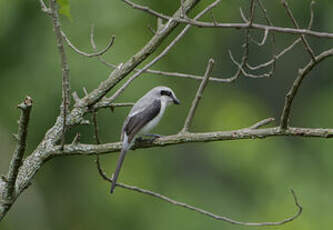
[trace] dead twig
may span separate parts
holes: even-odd
[[[282,4],[286,10],[288,15],[290,18],[292,22],[297,29],[299,29],[299,26],[291,10],[290,9],[286,0],[281,0]],[[306,50],[309,54],[313,61],[316,62],[315,55],[313,51],[305,37],[303,33],[301,36],[301,38],[303,43]],[[311,17],[309,18],[313,17],[313,13],[311,10]],[[312,21],[310,18],[310,25],[312,25]],[[312,3],[311,4],[312,6]]]
[[[188,131],[190,127],[196,110],[198,106],[200,100],[202,96],[203,92],[206,87],[215,61],[213,59],[209,59],[204,76],[202,81],[193,100],[192,105],[186,119],[184,123],[184,126],[181,132],[181,133],[188,132]]]
[[[71,48],[77,53],[86,57],[94,57],[101,56],[109,50],[113,44],[115,39],[115,36],[113,35],[105,48],[97,52],[91,53],[87,53],[83,51],[80,50],[74,46],[63,31],[61,31],[61,34],[69,47]]]
[[[291,87],[289,91],[285,97],[285,101],[281,117],[280,126],[281,129],[287,129],[289,121],[290,112],[292,103],[303,80],[311,71],[315,66],[328,57],[333,56],[333,49],[330,49],[323,52],[317,56],[315,58],[316,61],[311,60],[304,68],[300,69],[299,69],[297,78],[296,78]]]
[[[60,55],[62,74],[62,103],[61,107],[63,123],[62,126],[62,131],[61,146],[63,147],[65,143],[65,136],[67,129],[67,115],[69,110],[70,100],[70,91],[69,72],[69,68],[63,42],[61,31],[59,18],[56,0],[50,0],[50,15],[52,20],[53,26],[55,32],[58,50]]]
[[[173,205],[182,207],[198,213],[220,221],[224,221],[228,223],[246,226],[277,226],[285,224],[292,221],[298,217],[302,212],[302,207],[299,203],[296,196],[295,192],[291,188],[291,193],[294,200],[295,204],[298,209],[295,215],[280,221],[274,222],[247,222],[239,221],[232,219],[228,217],[218,215],[203,209],[195,207],[186,203],[174,200],[164,195],[148,190],[140,188],[135,186],[129,185],[122,183],[117,183],[117,187],[118,187],[132,191],[138,192],[152,197],[165,201]],[[96,161],[98,171],[102,178],[108,182],[112,183],[112,178],[108,177],[101,167],[100,162],[98,157]]]
[[[13,194],[15,189],[15,184],[19,169],[22,163],[23,156],[25,151],[27,134],[28,132],[28,126],[30,118],[30,114],[32,106],[32,101],[31,97],[27,96],[26,97],[22,103],[17,106],[21,111],[21,115],[19,120],[18,123],[18,132],[16,136],[17,138],[17,144],[11,160],[8,172],[7,178],[7,184],[4,196],[6,200],[10,202],[13,198]]]

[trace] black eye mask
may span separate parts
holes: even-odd
[[[171,96],[171,92],[166,90],[161,90],[160,94],[163,95],[171,97],[169,96]]]

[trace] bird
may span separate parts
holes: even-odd
[[[130,111],[128,115],[123,124],[121,133],[122,147],[117,164],[116,169],[112,177],[112,183],[110,193],[112,194],[116,186],[120,170],[127,152],[131,147],[135,141],[136,137],[140,135],[146,135],[158,124],[162,117],[164,113],[167,106],[171,104],[180,104],[180,102],[173,91],[169,87],[163,86],[157,86],[149,91],[136,102]],[[152,135],[157,137],[159,135]]]

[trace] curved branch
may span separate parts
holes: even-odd
[[[74,46],[63,31],[61,31],[61,34],[69,47],[71,48],[77,53],[86,57],[95,57],[100,56],[107,52],[110,49],[114,42],[116,36],[112,35],[111,40],[110,40],[105,48],[99,51],[92,53],[87,53],[83,51],[80,50]]]
[[[173,205],[182,207],[206,216],[213,218],[217,220],[224,221],[228,223],[246,226],[277,226],[285,224],[294,220],[301,215],[303,209],[301,205],[300,205],[298,201],[295,193],[292,189],[290,190],[294,200],[295,204],[298,209],[295,215],[280,221],[274,222],[247,222],[239,221],[232,219],[228,217],[218,215],[203,209],[190,205],[186,203],[174,200],[164,195],[148,190],[140,188],[136,186],[129,185],[122,183],[117,183],[117,186],[128,190],[137,192],[159,199],[167,202]],[[96,161],[99,173],[103,179],[107,181],[112,183],[112,178],[108,177],[101,167],[99,159],[98,157]]]
[[[88,95],[81,99],[81,102],[76,104],[76,107],[81,109],[81,111],[74,111],[75,114],[84,113],[85,107],[93,105],[97,102],[103,97],[118,83],[130,73],[133,69],[147,58],[156,50],[164,39],[176,28],[179,23],[173,20],[169,20],[163,27],[163,28],[158,31],[145,46],[128,60],[124,63],[119,65],[114,71],[112,71],[108,78],[102,82],[99,87],[95,89]],[[200,0],[189,0],[184,3],[184,9],[186,13],[193,8]],[[181,9],[179,9],[175,12],[174,17],[179,17]]]
[[[300,69],[298,75],[290,89],[285,98],[285,102],[282,113],[281,117],[281,121],[280,125],[281,129],[286,129],[288,125],[289,116],[291,108],[292,103],[303,80],[311,71],[315,66],[328,57],[333,56],[333,48],[323,52],[310,61],[303,69]]]
[[[313,36],[319,38],[326,38],[333,39],[333,33],[324,32],[320,32],[307,29],[299,29],[284,27],[280,27],[261,24],[253,23],[219,23],[215,21],[213,22],[206,22],[194,20],[186,17],[182,18],[177,17],[171,17],[152,10],[145,6],[137,7],[140,5],[136,4],[134,5],[138,6],[133,8],[144,11],[152,15],[165,20],[169,20],[171,19],[179,23],[188,24],[201,28],[215,28],[238,29],[257,29],[265,31],[266,30],[284,33],[287,33],[303,35],[308,35]],[[122,0],[130,5],[135,4],[127,0]]]
[[[190,28],[191,27],[190,25],[186,25],[184,29],[177,35],[175,39],[173,39],[167,47],[156,57],[150,62],[144,66],[141,70],[137,72],[133,75],[115,92],[109,99],[109,100],[114,101],[129,85],[129,84],[142,74],[142,73],[156,63],[167,54],[172,47],[183,37]],[[208,12],[218,4],[221,0],[215,0],[214,2],[209,5],[203,10],[195,16],[195,20],[199,18]],[[172,22],[174,18],[170,18],[168,22],[168,24]],[[181,9],[184,8],[182,4]]]

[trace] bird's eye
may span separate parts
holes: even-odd
[[[167,96],[171,96],[171,92],[167,90],[161,90],[160,94],[163,95]]]

